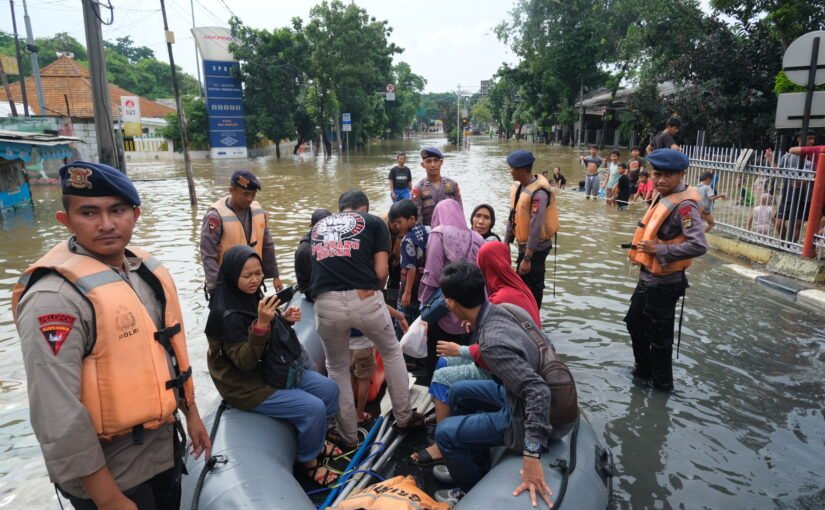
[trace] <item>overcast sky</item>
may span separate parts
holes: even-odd
[[[494,36],[493,28],[506,17],[513,3],[508,0],[358,0],[357,4],[379,19],[386,19],[393,28],[392,41],[406,50],[394,60],[408,62],[416,73],[427,79],[427,92],[454,91],[459,83],[464,87],[478,87],[480,80],[489,79],[503,62],[515,62],[514,54]],[[310,8],[319,2],[312,0],[269,1],[245,0],[193,0],[195,20],[197,26],[227,26],[230,10],[249,26],[269,29],[288,25],[292,17],[308,18]],[[104,39],[109,40],[128,35],[140,46],[150,46],[158,59],[167,60],[159,0],[111,0],[114,7],[114,22],[112,26],[104,26]],[[26,0],[35,38],[49,35],[66,31],[85,45],[81,0]],[[166,0],[170,28],[176,33],[175,60],[188,73],[196,75],[194,42],[189,30],[192,25],[190,0]],[[0,3],[0,30],[11,32],[12,28],[8,2]],[[22,0],[14,0],[19,33],[25,37]]]

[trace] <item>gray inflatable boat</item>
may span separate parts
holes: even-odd
[[[284,510],[312,510],[318,508],[293,475],[293,464],[297,449],[294,428],[287,423],[260,415],[221,406],[203,421],[213,437],[212,458],[195,460],[191,455],[185,459],[188,475],[183,478],[181,509],[221,510],[238,508]],[[554,508],[583,510],[607,508],[611,500],[613,468],[612,454],[599,440],[584,414],[580,413],[578,424],[564,439],[550,443],[549,451],[541,455],[547,481],[553,492]],[[508,510],[532,509],[527,494],[514,499],[511,495],[520,482],[521,457],[497,447],[491,452],[493,461],[492,470],[454,507],[459,510],[508,508]],[[413,474],[427,491],[431,488],[445,488],[432,479],[421,480],[429,471],[417,471],[405,460],[409,452],[397,447],[403,442],[403,436],[390,440],[391,428],[385,424],[373,426],[383,444],[395,444],[388,448],[383,462],[380,455],[368,467],[388,478],[401,474]],[[302,308],[302,321],[295,328],[301,341],[320,369],[324,367],[323,348],[314,328],[314,310],[302,295],[296,294],[291,304]],[[411,386],[412,399],[421,403],[427,392],[419,386]],[[382,413],[389,416],[386,398],[382,405]],[[370,483],[363,479],[357,484],[359,488]],[[357,485],[354,479],[347,488]]]

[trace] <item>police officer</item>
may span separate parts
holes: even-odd
[[[550,184],[543,175],[533,175],[532,170],[535,157],[531,152],[524,150],[517,150],[508,155],[507,160],[514,183],[511,188],[510,203],[510,210],[505,239],[508,244],[514,241],[518,244],[518,256],[516,262],[517,271],[530,289],[539,307],[542,305],[545,276],[545,262],[552,245],[553,237],[559,229],[558,213]]]
[[[685,154],[672,148],[654,150],[647,158],[652,168],[651,179],[658,194],[637,228],[629,254],[630,262],[640,266],[640,278],[632,297],[628,312],[624,320],[632,340],[635,363],[633,375],[640,379],[652,381],[654,388],[670,391],[673,387],[672,368],[672,348],[674,333],[675,307],[680,296],[684,296],[688,284],[685,272],[693,259],[702,255],[708,250],[699,209],[700,196],[694,187],[687,187],[682,181],[690,161]]]
[[[179,303],[171,276],[154,257],[136,248],[127,248],[140,213],[140,199],[134,186],[124,174],[106,165],[76,161],[59,169],[63,207],[55,216],[72,234],[26,270],[12,293],[12,308],[20,338],[28,386],[31,424],[43,452],[49,477],[77,509],[109,508],[178,509],[184,444],[175,408],[183,409],[195,455],[210,455],[211,444],[194,401],[194,392]]]
[[[273,243],[267,223],[267,215],[262,207],[255,199],[257,193],[261,188],[260,180],[249,170],[238,170],[231,175],[229,194],[214,202],[209,208],[202,224],[200,247],[206,282],[206,291],[209,296],[214,289],[218,272],[223,255],[228,249],[237,244],[246,244],[253,248],[261,258],[265,278],[272,278],[273,287],[279,291],[283,288],[279,275],[279,271]]]
[[[412,199],[418,208],[418,221],[426,226],[430,226],[434,209],[438,202],[447,198],[455,200],[463,207],[460,190],[457,182],[449,178],[441,176],[441,169],[443,162],[443,155],[440,150],[434,147],[426,147],[419,152],[422,159],[421,166],[426,170],[426,177],[421,180],[412,188]]]

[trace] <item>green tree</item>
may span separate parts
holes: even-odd
[[[145,46],[140,47],[136,47],[130,36],[128,36],[117,38],[114,43],[110,41],[104,41],[104,47],[106,50],[110,50],[126,58],[130,63],[136,63],[144,59],[155,59],[154,51]]]
[[[487,130],[493,121],[493,114],[489,97],[485,97],[478,100],[472,107],[471,112],[471,116],[473,124],[480,129]]]
[[[339,0],[321,2],[311,9],[309,22],[303,30],[309,49],[307,71],[310,76],[310,86],[315,91],[306,97],[315,102],[306,109],[317,114],[317,124],[322,128],[325,150],[330,149],[326,131],[330,125],[339,122],[341,112],[352,113],[353,127],[352,136],[357,144],[366,144],[371,137],[383,135],[385,124],[381,117],[384,109],[376,97],[392,79],[392,57],[403,50],[387,40],[393,31],[386,21],[379,21],[369,15],[366,10],[354,4],[345,5]]]
[[[385,106],[387,113],[387,126],[390,131],[392,137],[403,136],[415,121],[417,113],[421,104],[421,96],[426,82],[424,78],[412,72],[411,67],[406,62],[400,62],[393,67],[393,82],[395,86],[396,102],[388,102]]]
[[[271,30],[250,28],[242,24],[238,18],[233,17],[230,21],[234,41],[229,48],[241,63],[241,77],[244,82],[244,102],[247,133],[251,140],[265,136],[276,144],[276,157],[280,158],[280,142],[285,139],[294,140],[298,135],[295,117],[298,108],[298,98],[302,88],[308,81],[303,69],[306,65],[306,48],[301,35],[291,28],[282,28]]]
[[[820,30],[825,19],[825,1],[821,0],[711,0],[711,5],[722,13],[734,17],[745,30],[749,32],[766,23],[767,27],[774,39],[778,40],[784,50],[798,37],[813,30]]]
[[[206,104],[203,99],[189,96],[182,97],[182,105],[186,120],[190,145],[191,150],[209,150],[209,127]],[[161,132],[161,136],[174,142],[175,150],[179,152],[182,151],[182,141],[178,117],[176,113],[171,113],[166,115],[167,126],[165,126]]]

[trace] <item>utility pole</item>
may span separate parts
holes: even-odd
[[[171,70],[171,74],[182,141],[184,158],[184,162],[187,179],[189,193],[190,203],[193,208],[197,206],[197,200],[189,150],[189,143],[188,130],[181,100],[180,95],[172,46],[174,42],[174,33],[169,31],[164,0],[160,0],[162,14],[166,40]]]
[[[14,6],[14,0],[10,0],[11,13],[14,39],[15,39],[16,58],[18,66],[21,88],[21,93],[24,109],[24,115],[29,118],[30,112],[28,106],[28,102],[25,79],[24,69],[22,63],[22,59],[20,45],[16,23],[16,18]]]
[[[579,128],[579,136],[578,145],[581,146],[584,142],[584,117],[583,94],[583,79],[580,82],[580,105]]]
[[[117,168],[126,173],[125,164],[119,160],[115,141],[111,103],[108,86],[106,65],[103,44],[100,11],[100,4],[95,0],[82,0],[85,31],[90,69],[90,78],[93,101],[93,107],[99,162]]]
[[[199,94],[201,97],[205,97],[201,75],[201,71],[199,61],[199,56],[198,51],[197,44],[195,44],[195,60],[197,75],[199,86]],[[190,0],[190,6],[192,21],[192,28],[195,29],[194,0]]]
[[[5,92],[8,99],[11,111],[13,117],[18,117],[18,114],[16,106],[9,84],[8,79],[3,66],[2,58],[0,58],[0,77]]]
[[[34,43],[30,19],[27,10],[26,0],[23,0],[24,16],[24,20],[27,36],[27,48],[31,54],[32,70],[35,82],[40,115],[45,115],[46,110],[42,86],[38,59],[37,48]]]

